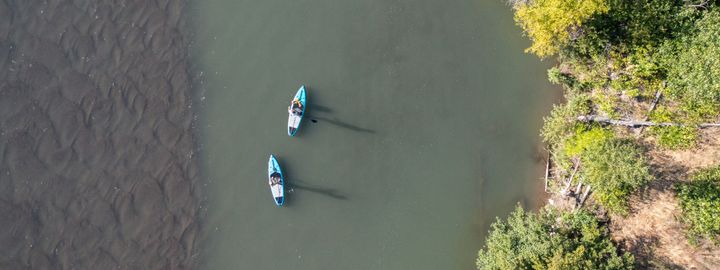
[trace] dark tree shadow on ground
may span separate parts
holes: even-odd
[[[631,247],[628,251],[635,256],[636,264],[635,262],[636,269],[684,269],[679,265],[675,264],[668,259],[660,256],[655,253],[655,249],[659,244],[659,239],[654,236],[646,236],[637,238],[633,243],[626,243],[625,245]]]

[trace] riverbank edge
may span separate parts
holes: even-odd
[[[641,158],[646,160],[649,166],[652,179],[649,183],[631,194],[627,201],[627,214],[610,213],[593,199],[591,187],[581,183],[576,186],[572,178],[575,173],[572,169],[559,172],[551,165],[559,163],[548,144],[547,166],[545,173],[545,185],[549,198],[543,208],[554,208],[566,213],[572,213],[581,208],[592,211],[604,224],[612,241],[618,245],[619,251],[632,253],[636,260],[636,266],[640,268],[656,268],[713,269],[720,268],[720,246],[713,244],[709,239],[690,239],[688,231],[689,225],[681,221],[682,213],[677,195],[679,186],[689,183],[694,174],[705,169],[718,167],[720,158],[720,136],[715,123],[698,125],[699,130],[693,145],[681,147],[663,147],[656,136],[648,134],[644,126],[634,123],[627,125],[608,117],[609,121],[592,124],[610,130],[613,135],[637,145],[642,151]],[[658,90],[655,94],[655,98],[639,102],[633,102],[622,100],[615,104],[615,110],[626,109],[625,113],[647,121],[662,96],[662,91]],[[563,59],[558,59],[561,75],[570,78],[576,78],[583,75],[569,69],[563,68]],[[576,115],[571,119],[566,119],[569,123],[586,120],[584,115]],[[565,101],[559,106],[563,106],[573,97],[568,88],[564,92]],[[596,95],[601,96],[607,94],[594,89],[586,95]],[[510,1],[509,4],[529,3],[520,1]],[[566,140],[573,135],[567,135]]]
[[[657,138],[641,126],[632,126],[610,123],[597,123],[602,127],[609,130],[618,138],[631,141],[643,150],[641,157],[647,161],[652,179],[649,183],[632,193],[627,200],[627,214],[614,213],[606,209],[594,199],[591,186],[580,183],[576,187],[577,178],[573,181],[575,171],[554,167],[559,162],[552,153],[551,146],[547,145],[546,169],[544,179],[548,200],[541,208],[557,210],[566,213],[573,213],[582,208],[594,214],[608,233],[610,238],[618,246],[619,251],[631,253],[635,258],[636,267],[643,269],[651,268],[674,269],[720,269],[720,247],[707,239],[696,239],[697,243],[691,243],[688,233],[689,225],[681,221],[682,213],[677,195],[679,186],[691,181],[694,174],[705,169],[717,167],[720,154],[720,134],[715,127],[699,129],[698,137],[693,146],[676,149],[664,147],[658,144]],[[658,100],[630,104],[635,109],[631,114],[649,116]],[[566,105],[572,94],[566,87],[560,107]],[[584,115],[577,115],[567,121],[578,121]],[[564,73],[570,76],[576,76],[573,71],[564,69]],[[593,90],[589,95],[601,94]],[[619,102],[618,106],[628,105]],[[573,135],[568,135],[565,139],[569,139]]]

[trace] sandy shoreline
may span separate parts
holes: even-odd
[[[188,73],[188,40],[183,34],[185,0],[152,1],[11,1],[0,2],[0,214],[4,217],[0,223],[4,229],[0,234],[0,268],[5,269],[184,269],[197,267],[196,245],[199,232],[200,184],[199,167],[193,153],[191,78]]]

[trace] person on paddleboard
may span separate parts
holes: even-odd
[[[276,172],[271,175],[271,185],[279,185],[281,180],[280,178],[280,174]]]
[[[302,108],[302,104],[299,100],[295,99],[296,100],[293,100],[292,104],[289,108],[290,113],[294,114],[298,116],[302,116],[303,109]]]

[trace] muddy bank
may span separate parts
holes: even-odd
[[[186,4],[184,0],[131,1],[91,0],[56,0],[44,1],[0,0],[0,217],[0,269],[185,269],[195,267],[199,206],[199,173],[193,151],[191,92],[187,58],[187,40],[183,34],[183,14]]]

